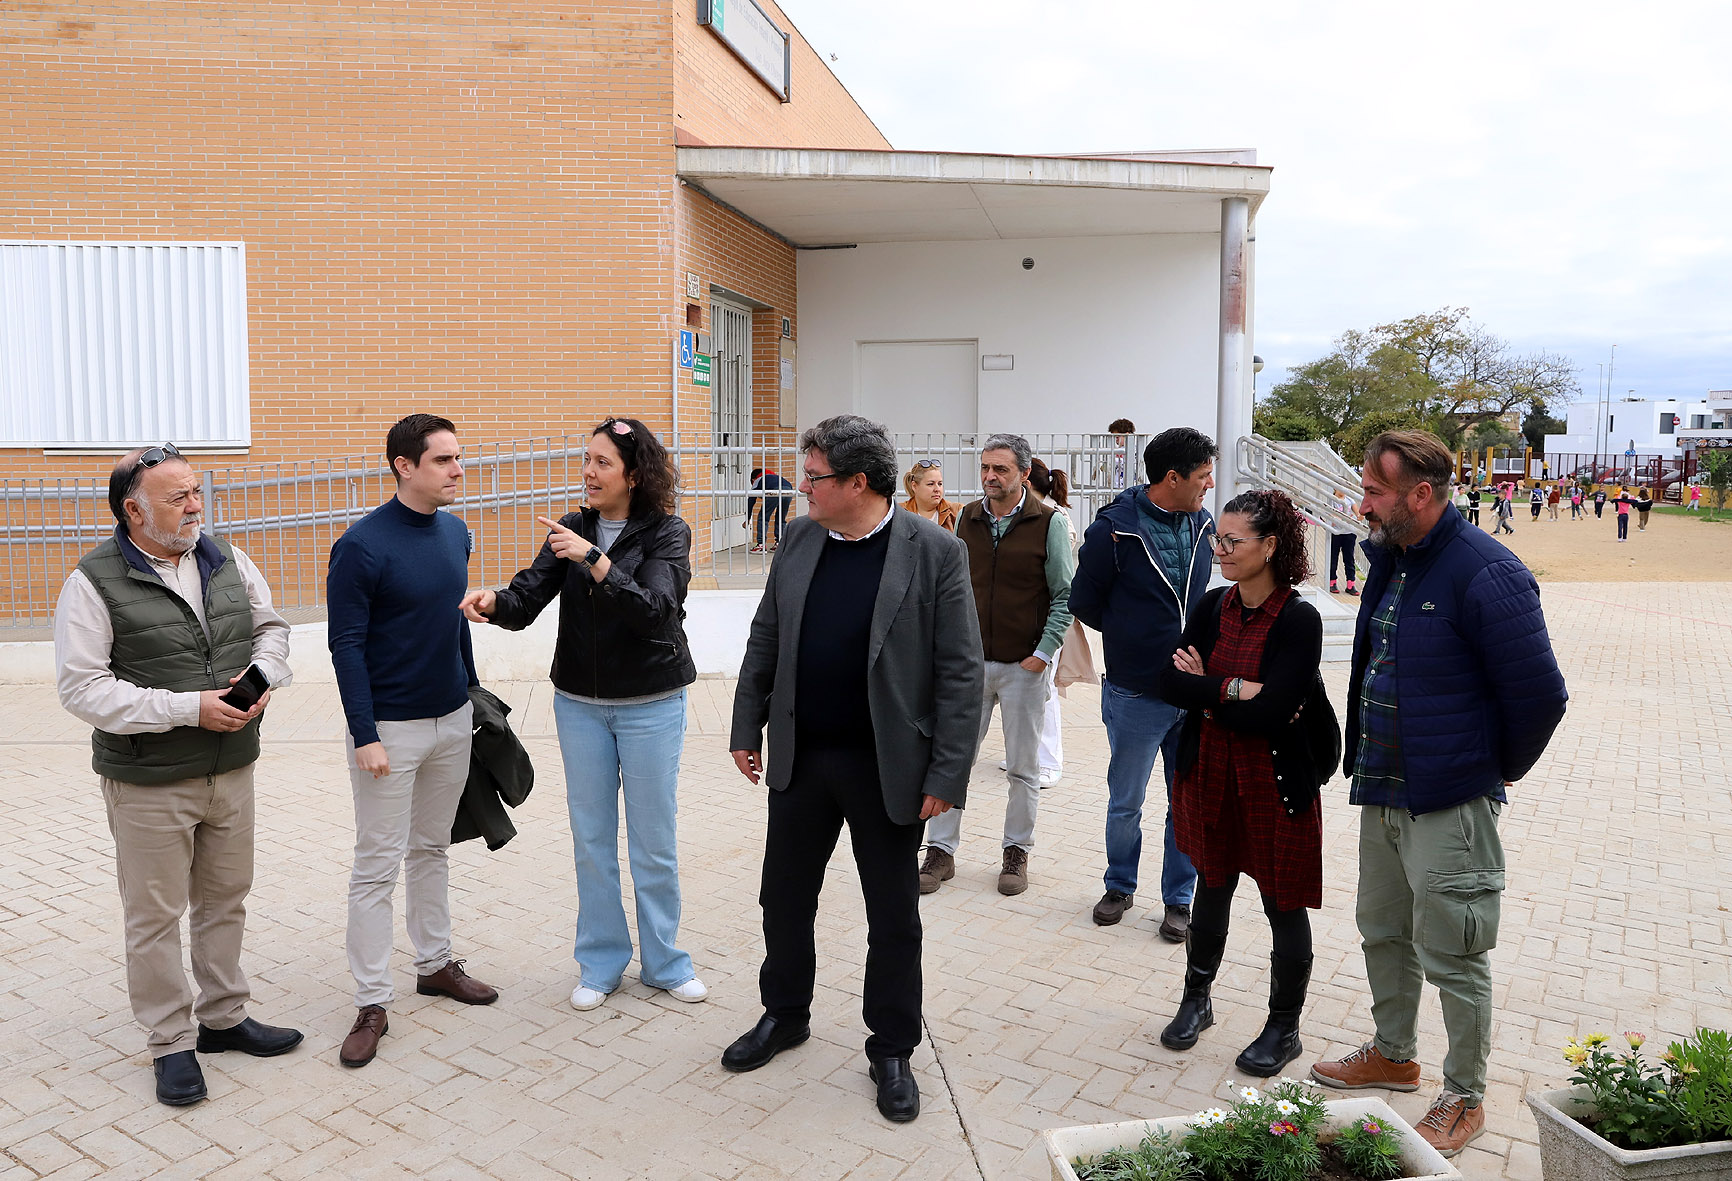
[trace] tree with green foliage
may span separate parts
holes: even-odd
[[[1516,354],[1507,343],[1471,321],[1465,308],[1444,309],[1340,335],[1327,355],[1298,366],[1260,402],[1254,413],[1253,428],[1270,438],[1325,438],[1345,457],[1362,451],[1369,421],[1392,423],[1387,429],[1422,425],[1456,448],[1476,429],[1526,404],[1537,428],[1548,410],[1579,391],[1569,359],[1547,352]],[[1488,445],[1519,445],[1520,439],[1501,425],[1481,432]]]
[[[1523,420],[1521,432],[1528,446],[1532,448],[1536,455],[1544,455],[1545,435],[1567,433],[1567,422],[1551,414],[1547,405],[1543,400],[1537,398],[1530,401],[1528,412]]]

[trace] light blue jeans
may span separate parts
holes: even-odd
[[[1101,716],[1109,740],[1108,803],[1105,837],[1108,867],[1104,876],[1104,888],[1127,894],[1136,893],[1142,840],[1142,814],[1147,790],[1157,753],[1163,763],[1167,800],[1164,823],[1164,844],[1161,880],[1162,900],[1165,905],[1190,905],[1195,892],[1196,872],[1190,860],[1176,845],[1170,802],[1183,712],[1151,693],[1145,694],[1117,686],[1101,678]]]
[[[564,764],[579,902],[574,951],[583,986],[606,993],[616,990],[633,951],[623,903],[618,848],[619,798],[624,797],[628,855],[635,900],[642,982],[655,988],[674,988],[694,978],[690,955],[675,946],[681,910],[676,840],[677,778],[686,724],[686,695],[683,691],[664,700],[634,705],[592,705],[555,694],[554,715]]]

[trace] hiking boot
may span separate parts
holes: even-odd
[[[1311,1078],[1330,1087],[1344,1090],[1377,1088],[1406,1092],[1417,1091],[1420,1079],[1420,1068],[1417,1061],[1394,1062],[1382,1055],[1373,1042],[1367,1042],[1359,1049],[1338,1060],[1318,1061],[1310,1070]]]
[[[1134,895],[1108,889],[1092,911],[1093,922],[1098,925],[1114,925],[1121,921],[1122,917],[1130,908],[1134,900]]]
[[[930,894],[936,892],[942,882],[952,879],[955,874],[955,864],[953,855],[936,846],[928,845],[924,863],[920,868],[918,877],[920,894]]]
[[[1453,1157],[1486,1129],[1483,1105],[1467,1106],[1466,1097],[1445,1089],[1422,1120],[1415,1127],[1415,1131],[1443,1157]]]
[[[1003,851],[1003,864],[998,880],[998,890],[1002,895],[1009,896],[1019,895],[1026,890],[1028,885],[1027,870],[1027,851],[1015,845],[1005,847]]]
[[[1184,943],[1190,926],[1191,910],[1190,905],[1180,904],[1166,904],[1162,921],[1159,928],[1159,935],[1163,940],[1173,943]]]

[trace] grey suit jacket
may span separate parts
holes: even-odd
[[[964,544],[949,532],[914,513],[898,509],[887,527],[891,534],[872,619],[868,653],[868,699],[886,814],[897,824],[917,824],[924,794],[962,807],[977,746],[984,679],[983,657]],[[809,585],[828,533],[806,516],[788,523],[752,626],[734,703],[730,750],[761,750],[766,724],[770,735],[765,779],[773,790],[788,787],[794,759],[798,653],[802,626],[823,626],[823,605],[807,603]]]

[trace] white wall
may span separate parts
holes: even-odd
[[[1567,433],[1545,435],[1547,453],[1595,453],[1622,454],[1632,441],[1639,452],[1677,454],[1676,433],[1666,434],[1660,431],[1661,415],[1678,415],[1683,421],[1675,432],[1688,432],[1692,415],[1708,414],[1706,401],[1620,401],[1605,405],[1592,401],[1573,402],[1566,411]],[[1597,426],[1603,425],[1609,408],[1611,432],[1602,432],[1596,444]]]
[[[866,341],[978,339],[980,354],[1013,354],[1013,371],[978,373],[978,430],[1010,429],[1023,433],[1101,433],[1112,418],[1128,417],[1146,434],[1184,424],[1215,434],[1219,311],[1219,234],[1186,234],[1010,241],[870,244],[848,249],[798,252],[799,327],[799,422],[802,428],[834,413],[871,411],[861,404],[856,344]],[[894,433],[930,429],[918,421],[886,423]],[[1036,260],[1032,271],[1021,267],[1024,256]]]

